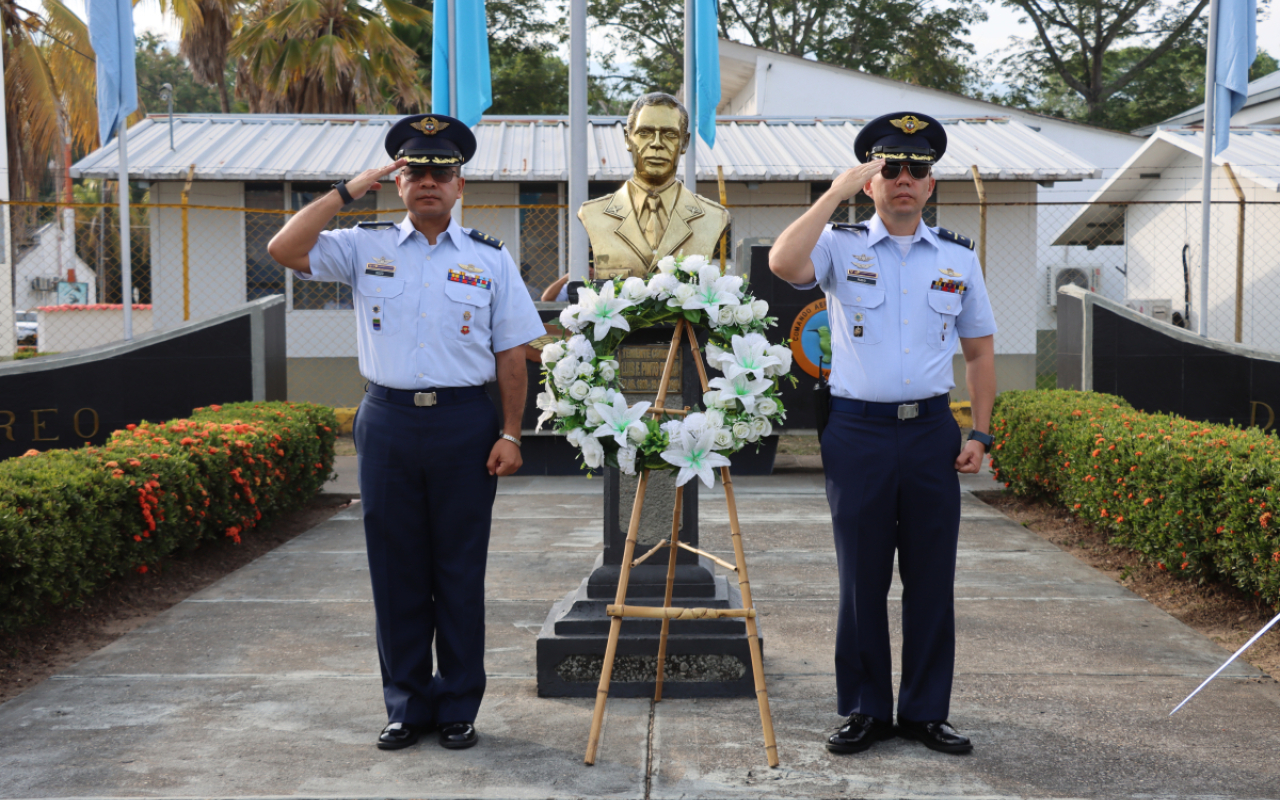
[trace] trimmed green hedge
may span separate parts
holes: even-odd
[[[37,621],[48,607],[80,604],[110,577],[130,571],[145,572],[166,555],[224,536],[239,542],[242,534],[304,504],[319,491],[332,472],[337,422],[329,407],[287,403],[246,403],[195,409],[191,418],[156,424],[144,422],[113,433],[105,446],[29,453],[0,463],[0,631],[12,630]]]
[[[1138,412],[1120,397],[1096,393],[1055,390],[1005,392],[998,396],[994,410],[992,467],[999,481],[1016,494],[1044,496],[1092,524],[1111,531],[1115,543],[1135,550],[1165,570],[1183,577],[1228,583],[1280,608],[1280,521],[1273,517],[1280,480],[1280,441],[1258,429],[1201,423],[1175,416]]]

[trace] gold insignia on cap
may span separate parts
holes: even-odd
[[[433,117],[425,117],[410,124],[410,127],[428,136],[433,136],[441,132],[448,127],[452,123],[440,121]]]
[[[908,115],[900,119],[890,120],[890,124],[908,134],[913,134],[922,130],[927,127],[931,123],[920,120],[915,115]]]

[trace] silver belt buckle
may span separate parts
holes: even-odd
[[[437,401],[437,394],[434,392],[419,392],[414,394],[414,405],[420,407],[430,407],[436,405]]]
[[[906,404],[899,405],[897,411],[897,419],[902,420],[914,419],[919,416],[919,403]]]

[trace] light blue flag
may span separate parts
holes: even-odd
[[[1256,57],[1256,19],[1257,13],[1256,0],[1220,0],[1216,30],[1217,45],[1215,71],[1214,122],[1214,155],[1227,148],[1230,129],[1230,118],[1242,108],[1246,101],[1249,69]]]
[[[135,60],[135,43],[131,0],[87,0],[88,25],[91,43],[96,53],[97,105],[98,109],[100,142],[104,147],[114,135],[125,128],[125,122],[129,114],[137,109],[137,90]]]
[[[716,130],[716,111],[721,99],[720,75],[718,49],[717,0],[695,0],[694,16],[695,20],[695,33],[694,56],[697,104],[697,125],[700,136],[709,146],[714,146]]]
[[[492,104],[492,91],[486,17],[484,0],[456,0],[457,70],[458,107],[455,114],[450,113],[449,79],[448,0],[434,0],[432,79],[432,112],[455,116],[471,128],[480,122],[481,116]]]

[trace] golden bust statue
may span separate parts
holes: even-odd
[[[729,213],[724,207],[689,190],[675,178],[680,157],[690,145],[687,110],[671,94],[651,93],[638,98],[632,105],[624,132],[634,166],[633,176],[614,194],[583,203],[577,214],[587,231],[595,261],[595,278],[604,280],[621,274],[645,277],[662,257],[683,252],[687,255],[701,254],[710,257],[729,221]]]

